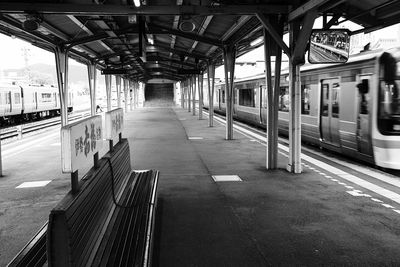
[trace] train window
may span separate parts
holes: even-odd
[[[234,95],[234,104],[237,104],[237,91],[236,87],[233,91]]]
[[[329,98],[329,84],[325,84],[323,83],[321,88],[322,90],[322,98],[321,115],[324,116],[328,116]]]
[[[239,91],[239,105],[253,107],[255,107],[255,94],[254,89],[242,89],[240,90]]]
[[[221,90],[220,93],[221,91],[221,102],[224,103],[225,103],[225,90]]]
[[[310,93],[311,89],[310,89],[309,85],[302,85],[301,98],[301,114],[306,114],[306,115],[310,114]]]
[[[381,133],[388,135],[399,134],[400,130],[400,95],[399,97],[400,80],[396,79],[395,81],[389,82],[381,80],[380,85],[378,120],[378,127]]]
[[[289,111],[289,87],[285,86],[286,87],[280,87],[279,104],[279,111]]]
[[[49,102],[53,101],[51,99],[51,94],[49,93],[42,93],[42,102]]]
[[[332,117],[339,118],[339,106],[340,88],[340,84],[338,83],[333,83],[332,86]]]
[[[5,99],[6,101],[5,100],[6,104],[11,104],[11,93],[6,93],[5,96],[6,97]]]
[[[20,104],[21,103],[20,94],[19,93],[15,93],[14,96],[15,100],[15,104]]]
[[[360,108],[359,113],[362,114],[367,114],[369,113],[368,109],[369,95],[369,79],[362,79],[361,83],[357,85],[359,94],[359,103]]]

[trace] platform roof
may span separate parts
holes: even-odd
[[[221,64],[224,45],[236,45],[237,55],[244,54],[260,45],[251,45],[252,41],[261,37],[263,27],[256,15],[262,13],[266,17],[277,16],[283,20],[285,30],[288,23],[300,19],[310,10],[317,10],[318,14],[330,18],[325,25],[329,27],[345,20],[350,20],[364,27],[363,31],[371,31],[400,22],[400,0],[283,0],[240,0],[141,0],[141,7],[135,7],[133,0],[64,0],[18,1],[0,1],[0,32],[23,39],[37,46],[51,51],[56,46],[70,49],[70,56],[82,62],[95,64],[106,73],[121,75],[128,79],[146,81],[153,78],[161,78],[175,80],[183,80],[192,73],[206,68],[207,62]]]

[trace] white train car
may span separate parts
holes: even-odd
[[[301,70],[301,106],[302,140],[336,152],[369,162],[384,168],[400,169],[400,99],[399,95],[400,83],[400,48],[384,52],[382,51],[367,52],[350,57],[349,61],[345,64],[315,65],[306,65]],[[265,99],[266,91],[264,74],[252,78],[235,81],[234,104],[234,117],[261,126],[265,125],[266,112]],[[279,132],[284,135],[288,135],[288,118],[289,104],[288,75],[287,71],[282,71],[280,88],[279,105]],[[217,84],[214,107],[217,112],[225,113],[225,89],[223,84]],[[208,104],[207,98],[203,103]]]

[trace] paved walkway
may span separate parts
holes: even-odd
[[[225,127],[217,123],[213,128],[207,127],[207,120],[200,120],[181,108],[155,108],[137,110],[127,115],[126,128],[130,144],[134,169],[157,169],[161,171],[159,189],[158,224],[154,261],[160,266],[341,266],[400,266],[400,215],[366,198],[354,198],[340,185],[307,168],[299,176],[285,171],[286,158],[280,154],[278,171],[265,171],[265,147],[236,132],[232,141],[224,141]],[[214,182],[210,175],[239,175],[243,182]]]

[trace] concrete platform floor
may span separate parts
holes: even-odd
[[[215,122],[215,127],[209,128],[206,120],[201,120],[181,108],[139,108],[126,114],[124,137],[128,138],[130,144],[132,165],[134,169],[157,169],[161,171],[159,190],[156,236],[153,261],[156,266],[400,266],[400,200],[384,198],[378,193],[366,190],[358,184],[349,182],[314,163],[307,162],[301,175],[290,174],[285,170],[286,160],[282,149],[279,160],[279,170],[265,171],[265,146],[235,131],[234,140],[225,141],[225,126]],[[43,133],[2,147],[4,176],[0,178],[0,266],[5,266],[12,258],[46,221],[50,211],[70,188],[69,175],[61,173],[59,129],[56,127]],[[373,179],[372,175],[356,173],[362,178],[399,194],[400,188]],[[210,175],[227,175],[240,175],[242,182],[214,182]],[[16,189],[22,182],[44,180],[51,181],[43,187]],[[351,195],[348,190],[363,190],[366,194]],[[330,159],[318,159],[339,169]],[[353,170],[345,169],[349,174],[356,174]]]
[[[224,141],[225,127],[217,123],[212,129],[207,126],[207,120],[199,121],[197,117],[180,108],[157,108],[135,111],[128,115],[126,127],[130,143],[134,169],[156,168],[161,171],[159,188],[158,211],[154,263],[159,266],[380,266],[400,266],[400,215],[367,198],[358,198],[346,193],[346,188],[308,168],[300,175],[291,174],[285,171],[286,158],[280,154],[279,169],[274,171],[265,171],[265,147],[243,135],[235,133],[235,140]],[[210,175],[240,175],[242,182],[214,182]],[[204,139],[188,139],[192,137],[200,137]]]

